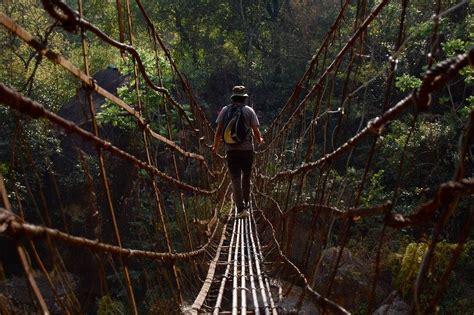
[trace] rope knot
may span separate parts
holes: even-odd
[[[468,53],[468,57],[467,55],[468,61],[471,67],[474,67],[474,48],[471,48]]]
[[[414,101],[414,102],[418,111],[422,112],[428,110],[429,107],[431,103],[431,94],[429,93],[424,89],[419,88],[413,95]]]
[[[6,209],[2,208],[0,208],[0,233],[4,233],[10,226],[11,222],[12,222],[16,219],[15,218],[14,214],[10,211]]]
[[[64,1],[60,0],[43,0],[43,5],[50,15],[60,21],[64,29],[69,32],[74,32],[77,30],[77,26],[80,18],[78,12],[71,9]]]
[[[381,135],[383,130],[383,125],[377,127],[376,124],[380,118],[381,117],[376,117],[374,118],[368,122],[367,126],[367,130],[372,133],[376,135]]]

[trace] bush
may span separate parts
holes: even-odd
[[[448,314],[463,314],[474,308],[474,298],[471,296],[474,288],[474,241],[469,241],[465,246],[464,251],[458,261],[454,270],[451,274],[442,300],[440,304],[440,312]],[[394,279],[394,287],[399,290],[404,299],[408,300],[412,297],[415,281],[424,256],[428,249],[428,243],[411,243],[406,246],[403,256],[391,256],[397,258],[399,265],[394,264],[392,270],[396,271]],[[441,242],[436,245],[433,258],[422,286],[422,291],[420,297],[420,301],[423,307],[430,302],[437,290],[439,282],[446,268],[452,257],[452,252],[457,245],[445,242]]]
[[[125,308],[122,302],[115,300],[113,300],[110,296],[106,295],[106,296],[101,297],[98,302],[98,306],[97,315],[122,315],[126,314],[125,309]]]

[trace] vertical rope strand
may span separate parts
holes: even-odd
[[[99,160],[99,168],[101,177],[107,200],[108,207],[112,221],[113,229],[116,243],[121,249],[122,243],[115,212],[112,195],[109,184],[105,164],[104,154],[101,148],[97,148],[97,152]],[[138,310],[137,308],[129,271],[126,261],[120,256],[120,261],[123,268],[127,294],[129,305],[133,314],[138,314]],[[99,130],[96,118],[96,113],[90,89],[87,92],[87,102],[89,107],[94,133],[98,138],[99,134]],[[81,29],[81,40],[84,66],[84,70],[87,76],[90,76],[89,69],[89,63],[88,50],[83,29]],[[78,4],[80,16],[83,16],[83,11],[82,0],[78,0]]]

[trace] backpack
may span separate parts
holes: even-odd
[[[230,106],[225,115],[224,120],[224,126],[222,136],[223,141],[227,144],[238,144],[242,143],[246,139],[250,129],[245,126],[245,119],[242,110],[244,106]]]

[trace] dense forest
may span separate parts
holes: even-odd
[[[419,307],[429,307],[427,313],[471,314],[474,307],[473,157],[474,153],[474,66],[467,66],[430,96],[429,109],[410,109],[355,145],[338,159],[309,170],[310,164],[332,153],[422,84],[426,73],[438,63],[469,51],[474,45],[474,0],[447,0],[348,1],[338,0],[205,0],[77,1],[1,0],[0,13],[12,19],[52,53],[43,54],[2,22],[0,26],[0,82],[87,131],[99,133],[109,144],[91,144],[69,130],[0,104],[0,171],[13,212],[25,222],[54,228],[66,233],[127,248],[174,253],[197,250],[210,240],[215,216],[223,220],[231,199],[221,183],[228,184],[222,159],[210,153],[216,117],[223,106],[228,105],[233,85],[245,85],[249,95],[247,103],[257,112],[266,144],[258,147],[253,182],[255,202],[277,230],[276,239],[284,246],[266,252],[266,260],[277,263],[279,249],[307,276],[310,287],[323,292],[332,277],[328,296],[354,314],[385,314],[378,308],[395,300],[400,309],[386,314],[421,313]],[[133,282],[139,313],[160,314],[179,310],[180,305],[191,303],[203,282],[209,256],[195,260],[127,260],[45,239],[36,241],[0,234],[0,314],[26,314],[38,309],[33,297],[27,292],[18,244],[24,243],[35,276],[53,313],[63,313],[62,305],[72,313],[105,314],[132,314],[127,281]],[[439,205],[423,224],[393,228],[384,225],[391,213],[407,215],[436,197],[445,182],[465,180],[467,193],[454,195],[448,205]],[[291,301],[298,305],[295,292],[305,287],[289,266],[267,269]],[[67,10],[48,10],[48,3],[62,3],[110,38],[125,45],[119,49],[89,28],[60,22]],[[128,111],[96,91],[50,55],[60,55],[130,107]],[[345,221],[319,213],[314,204],[341,209],[369,209],[383,205],[382,216],[347,216]],[[151,165],[125,161],[106,150],[112,144]],[[421,293],[413,298],[419,269],[428,253],[433,257],[424,274]],[[436,309],[429,308],[441,282],[445,288]],[[342,267],[331,276],[332,260],[338,249]],[[272,228],[261,228],[262,243],[272,243]],[[385,2],[379,13],[358,33],[377,6]],[[307,295],[302,294],[307,313],[312,313]],[[47,281],[62,288],[52,294]],[[179,153],[183,151],[196,153],[201,159]],[[136,112],[146,121],[136,123]],[[355,33],[350,50],[345,47]],[[213,208],[223,203],[214,217]],[[122,239],[116,235],[119,224]]]

